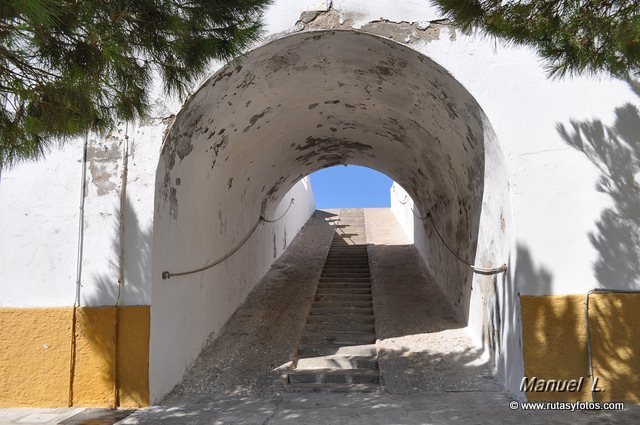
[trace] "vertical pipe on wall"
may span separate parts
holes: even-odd
[[[113,404],[116,409],[119,405],[119,378],[118,374],[119,360],[119,309],[125,277],[125,271],[124,267],[125,263],[124,243],[126,196],[128,173],[129,138],[128,133],[128,122],[125,129],[123,160],[123,170],[121,176],[121,180],[119,222],[119,236],[118,234],[119,246],[118,277],[117,285],[118,284],[117,296],[115,304],[114,335],[114,351],[113,355],[114,363],[113,371],[114,375],[113,395],[114,399]]]
[[[76,335],[77,309],[80,304],[80,293],[82,274],[83,246],[84,240],[84,209],[86,193],[86,173],[87,153],[89,132],[88,129],[85,133],[82,158],[81,185],[79,209],[78,239],[77,252],[76,283],[72,313],[71,328],[70,366],[69,370],[68,403],[69,407],[73,405],[73,386],[76,356]]]
[[[585,304],[584,313],[585,321],[586,343],[588,362],[588,368],[591,384],[591,397],[594,404],[597,400],[595,390],[593,383],[594,380],[593,363],[591,344],[590,325],[589,320],[589,296],[595,293],[607,293],[630,294],[640,294],[640,290],[605,289],[599,288],[595,288],[588,291],[585,297],[584,306]]]

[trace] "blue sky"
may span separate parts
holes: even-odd
[[[384,174],[369,168],[353,165],[345,166],[339,165],[317,171],[310,176],[316,203],[316,208],[351,208],[390,207],[389,191],[393,181]]]

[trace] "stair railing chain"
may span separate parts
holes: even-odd
[[[249,231],[238,244],[235,245],[233,249],[223,256],[216,260],[202,267],[193,270],[181,272],[176,272],[162,271],[162,279],[165,280],[175,276],[183,276],[198,273],[209,269],[223,262],[229,258],[239,250],[251,237],[261,223],[274,223],[282,219],[288,212],[296,200],[292,198],[287,208],[280,217],[273,219],[267,219],[262,214]]]
[[[463,258],[452,248],[450,246],[440,232],[429,210],[425,216],[421,216],[417,214],[412,205],[410,208],[414,216],[423,222],[428,219],[436,234],[448,251],[461,262],[471,268],[473,272],[485,275],[492,275],[506,272],[507,268],[506,263],[498,267],[490,268],[485,268],[476,266]],[[404,200],[398,202],[403,205],[407,204],[409,197],[405,196]]]

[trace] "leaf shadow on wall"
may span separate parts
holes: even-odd
[[[595,276],[602,287],[622,289],[640,289],[640,115],[635,105],[628,103],[615,110],[615,123],[611,126],[604,125],[601,120],[571,121],[569,126],[559,123],[557,129],[563,139],[571,146],[583,153],[602,173],[597,185],[597,190],[608,195],[613,203],[611,207],[604,210],[596,224],[598,232],[591,232],[588,237],[600,256],[594,264]]]
[[[601,288],[628,290],[640,290],[640,115],[637,105],[627,103],[615,109],[615,119],[612,125],[605,125],[601,120],[571,121],[569,125],[557,124],[557,129],[562,138],[571,146],[584,154],[602,172],[595,188],[610,198],[611,206],[603,210],[596,225],[597,230],[589,233],[589,240],[599,255],[593,264],[594,274]],[[640,379],[633,371],[640,367],[640,349],[637,343],[640,333],[634,324],[640,319],[640,312],[637,307],[640,296],[636,294],[618,294],[604,293],[591,295],[589,319],[594,376],[602,378],[607,387],[606,392],[597,395],[604,400],[624,400],[637,402]],[[640,96],[640,85],[630,83],[636,95]]]

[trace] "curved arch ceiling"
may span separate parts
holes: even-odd
[[[260,47],[226,66],[206,82],[187,102],[167,134],[158,171],[157,220],[168,220],[176,231],[176,250],[183,244],[197,244],[206,252],[206,246],[231,240],[246,230],[265,207],[268,213],[299,179],[319,169],[336,164],[356,164],[376,169],[390,176],[409,192],[422,214],[429,210],[437,213],[441,226],[461,254],[474,258],[484,181],[485,135],[491,133],[483,112],[469,93],[444,69],[423,55],[405,46],[378,37],[351,31],[323,31],[291,35]],[[464,281],[466,271],[451,259],[450,270]]]

